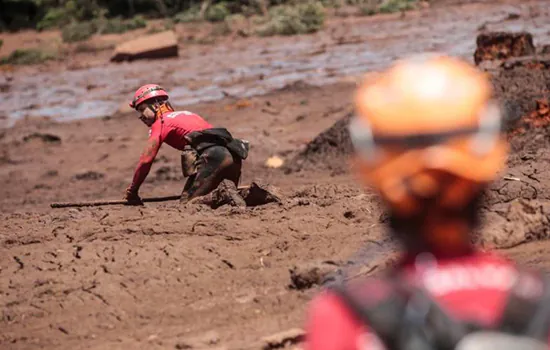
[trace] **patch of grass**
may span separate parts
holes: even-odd
[[[37,49],[17,49],[8,56],[0,59],[0,64],[25,65],[36,64],[45,62],[49,60],[52,60],[57,58],[55,54]]]
[[[120,18],[115,18],[109,19],[99,20],[100,24],[97,25],[97,26],[102,34],[121,34],[129,31],[147,27],[147,21],[141,16],[136,16],[133,18],[128,20],[124,20]]]
[[[380,13],[392,13],[410,10],[414,9],[418,0],[363,0],[359,5],[359,14],[366,16],[374,15]]]
[[[149,28],[147,31],[148,34],[154,34],[165,31],[169,30],[173,30],[175,27],[175,23],[173,19],[169,18],[170,19],[165,20],[162,25],[155,25]]]
[[[247,17],[241,14],[232,14],[224,21],[228,22],[231,25],[242,25],[246,23],[247,21]]]
[[[288,35],[311,33],[318,31],[323,27],[325,18],[324,8],[321,2],[314,1],[294,6],[279,6],[275,7],[270,10],[270,17],[269,21],[260,27],[257,32],[259,36]]]
[[[47,29],[55,28],[59,28],[66,25],[70,22],[70,18],[68,12],[63,8],[52,8],[48,10],[48,11],[42,19],[37,23],[36,28],[39,31]]]
[[[86,22],[74,23],[74,22],[63,28],[62,32],[62,36],[63,42],[70,43],[82,41],[89,39],[95,32],[96,34],[97,29],[95,24],[91,22]]]
[[[173,21],[176,23],[187,23],[196,22],[201,20],[200,15],[200,8],[197,6],[193,7],[192,7],[188,10],[177,14],[173,17]]]
[[[403,11],[410,10],[414,8],[414,4],[417,0],[386,0],[378,7],[378,11],[381,13],[391,13]]]
[[[229,9],[228,8],[227,3],[223,2],[220,2],[209,7],[205,13],[205,18],[207,21],[214,22],[221,22],[225,20],[231,13]]]
[[[120,34],[129,31],[147,27],[147,21],[142,16],[137,16],[128,20],[124,20],[120,18],[111,18],[113,19],[100,18],[93,21],[79,22],[74,22],[66,26],[62,30],[62,36],[63,42],[70,43],[82,41],[89,39],[93,35],[97,33],[104,34]]]
[[[374,0],[370,0],[372,1],[367,1],[363,4],[359,6],[359,13],[364,16],[369,16],[374,15],[379,12],[379,8],[378,10],[379,5],[378,1]]]
[[[319,30],[323,27],[325,18],[325,13],[323,5],[319,2],[309,2],[311,3],[302,4],[298,6],[298,13],[300,17],[302,23],[306,26],[307,32],[315,32]]]

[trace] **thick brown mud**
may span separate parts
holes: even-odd
[[[345,133],[345,118],[349,118],[354,83],[340,81],[346,76],[383,66],[405,53],[436,49],[472,58],[478,25],[501,29],[521,27],[532,32],[537,45],[548,38],[547,1],[444,5],[404,15],[333,20],[324,32],[311,36],[270,39],[244,39],[211,47],[191,47],[181,59],[116,65],[91,64],[89,69],[70,70],[57,66],[16,70],[0,78],[10,88],[2,89],[2,111],[17,120],[14,127],[0,131],[0,329],[0,349],[130,348],[135,349],[260,349],[265,336],[303,326],[304,311],[325,270],[337,276],[339,270],[348,277],[384,271],[395,259],[396,246],[386,233],[383,211],[373,193],[363,190],[348,172],[347,159],[350,149]],[[148,134],[134,114],[112,113],[111,108],[100,109],[107,116],[63,123],[54,120],[79,115],[91,101],[102,101],[100,106],[117,106],[130,96],[133,86],[145,81],[136,72],[151,66],[149,78],[162,79],[175,89],[176,105],[199,113],[216,125],[228,127],[234,135],[251,141],[251,151],[244,168],[243,185],[256,180],[276,186],[282,201],[243,209],[225,205],[215,210],[206,205],[180,206],[177,202],[153,203],[140,207],[117,206],[94,208],[50,209],[49,203],[122,198]],[[524,264],[549,270],[548,242],[550,159],[547,103],[535,101],[548,97],[548,72],[534,73],[532,68],[495,69],[493,80],[501,98],[517,114],[509,132],[513,152],[500,180],[488,189],[478,241],[485,247],[495,247]],[[178,152],[164,145],[140,194],[145,197],[180,194],[182,183]],[[266,158],[277,155],[286,162],[279,170],[264,167]],[[25,115],[42,115],[47,108],[58,108],[54,118],[19,118]],[[265,95],[240,98],[255,89],[275,90]],[[521,17],[508,21],[509,12],[519,12]],[[189,104],[205,97],[219,101]],[[292,278],[305,270],[309,280]],[[314,86],[318,81],[340,83]],[[377,32],[366,30],[376,24]]]

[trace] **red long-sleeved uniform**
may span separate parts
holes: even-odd
[[[141,156],[130,187],[131,190],[137,192],[150,171],[153,162],[162,144],[165,143],[178,150],[183,150],[188,143],[184,136],[194,131],[198,131],[212,128],[212,125],[207,122],[200,116],[194,113],[186,111],[179,111],[165,113],[159,118],[155,122],[151,127],[148,142],[148,146]]]

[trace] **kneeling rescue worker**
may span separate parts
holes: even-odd
[[[223,180],[229,180],[234,186],[226,191],[236,205],[244,205],[244,200],[236,193],[241,174],[242,160],[246,159],[248,154],[248,142],[235,138],[224,128],[215,128],[200,116],[188,111],[175,111],[169,101],[167,92],[158,85],[148,84],[139,88],[136,92],[130,106],[139,112],[139,119],[150,128],[148,143],[141,156],[131,184],[126,190],[125,199],[131,204],[143,204],[138,194],[139,188],[146,178],[151,168],[153,162],[162,144],[166,143],[176,149],[182,151],[181,162],[183,176],[188,178],[181,195],[181,202],[186,202],[194,198],[205,195],[216,189]]]
[[[358,175],[378,192],[388,211],[391,232],[406,250],[400,263],[385,276],[334,283],[311,302],[307,323],[306,350],[403,349],[547,349],[550,325],[550,290],[543,274],[521,268],[503,257],[476,250],[471,243],[472,233],[479,219],[478,207],[484,189],[504,166],[508,148],[501,130],[502,118],[497,104],[493,99],[491,86],[486,76],[469,64],[455,58],[433,54],[400,60],[380,74],[366,78],[356,93],[356,116],[350,123],[349,128],[356,155]]]

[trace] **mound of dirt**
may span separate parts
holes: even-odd
[[[343,173],[347,171],[347,155],[351,154],[353,149],[349,135],[348,124],[353,114],[350,113],[313,139],[306,147],[305,149],[287,163],[284,168],[286,174],[305,170],[328,170],[334,173]]]
[[[550,65],[545,63],[550,61],[540,57],[527,57],[520,59],[512,59],[500,63],[497,69],[488,69],[494,89],[496,98],[501,102],[505,116],[506,128],[514,136],[534,127],[540,127],[550,123],[548,104],[550,100]],[[348,170],[347,162],[353,150],[347,127],[352,114],[350,113],[313,139],[306,147],[285,165],[284,169],[287,174],[304,170],[313,171],[317,170],[330,171],[337,174],[347,172]],[[525,142],[523,138],[519,143]]]
[[[476,42],[477,48],[474,54],[474,60],[477,65],[484,60],[505,59],[515,57],[530,55],[534,54],[536,50],[533,42],[533,38],[531,34],[526,32],[515,33],[501,32],[491,32],[478,35]]]
[[[522,120],[519,125],[516,123],[537,109],[537,100],[548,100],[550,97],[550,70],[544,62],[547,61],[539,59],[530,58],[521,60],[511,60],[503,63],[499,69],[489,71],[497,98],[502,102],[506,114],[507,126],[508,129],[522,127],[529,120]]]

